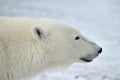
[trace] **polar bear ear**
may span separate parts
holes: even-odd
[[[39,27],[34,27],[33,30],[33,34],[34,38],[43,40],[44,39],[46,38],[46,35],[44,31]]]

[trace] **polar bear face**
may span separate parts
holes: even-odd
[[[13,18],[15,19],[7,18],[2,18],[4,19],[0,19],[0,59],[1,63],[0,68],[1,68],[0,73],[0,80],[18,80],[22,78],[30,77],[36,74],[41,73],[45,70],[59,68],[63,68],[67,67],[73,63],[78,62],[90,62],[95,58],[102,52],[102,48],[97,45],[96,43],[91,41],[84,36],[78,31],[76,29],[72,28],[68,25],[55,20],[47,19],[36,20],[34,19],[23,19]]]
[[[49,46],[49,57],[48,55],[49,59],[49,65],[55,66],[59,65],[63,66],[61,65],[69,65],[76,62],[90,62],[95,58],[102,52],[102,48],[100,47],[94,42],[90,40],[84,36],[78,31],[74,29],[67,25],[57,21],[51,20],[49,20],[45,21],[47,20],[43,21],[42,23],[46,23],[48,25],[41,25],[45,27],[44,28],[42,31],[40,29],[36,30],[37,34],[37,35],[41,36],[38,38],[42,38],[39,40],[43,40],[45,41],[47,46]]]

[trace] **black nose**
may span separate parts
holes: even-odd
[[[101,53],[102,52],[102,48],[101,47],[98,51],[98,53]]]

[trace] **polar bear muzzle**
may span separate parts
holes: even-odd
[[[94,55],[87,55],[86,57],[82,58],[79,59],[86,62],[90,62],[93,61],[94,58],[91,57]],[[95,57],[95,58],[100,54],[102,53],[102,49],[101,47],[98,51],[98,52]]]

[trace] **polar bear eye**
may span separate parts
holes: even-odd
[[[79,40],[81,38],[78,36],[74,38],[76,39],[74,40]]]

